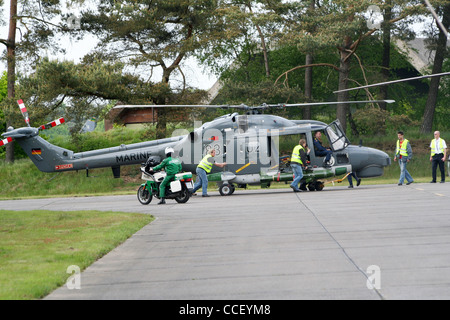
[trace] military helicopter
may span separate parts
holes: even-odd
[[[308,146],[313,146],[313,132],[321,131],[328,142],[332,151],[331,165],[328,169],[323,167],[323,157],[316,156],[313,147],[310,153],[310,164],[304,175],[309,190],[323,190],[324,184],[320,179],[344,175],[353,171],[361,178],[375,177],[383,174],[383,168],[391,164],[389,155],[379,150],[361,146],[351,145],[337,120],[330,124],[312,120],[290,120],[275,115],[261,114],[262,110],[269,108],[284,108],[296,106],[311,106],[337,104],[336,102],[293,104],[262,105],[257,107],[221,105],[217,106],[206,105],[188,106],[183,107],[210,107],[246,110],[246,114],[232,113],[217,118],[190,132],[186,131],[179,135],[168,138],[78,153],[53,145],[39,136],[40,130],[45,130],[64,123],[64,118],[59,119],[37,128],[31,127],[27,111],[23,101],[18,100],[27,127],[15,129],[11,127],[1,135],[5,138],[0,141],[1,146],[15,140],[31,159],[38,169],[44,172],[56,172],[86,170],[88,175],[89,169],[111,167],[115,178],[120,177],[120,167],[126,165],[142,164],[148,160],[153,163],[159,163],[165,158],[164,149],[171,146],[182,160],[183,170],[195,172],[196,167],[206,152],[212,148],[216,150],[216,159],[220,162],[226,161],[227,165],[223,170],[215,167],[208,177],[209,181],[216,181],[221,195],[231,195],[237,187],[244,187],[257,184],[268,188],[272,182],[293,180],[293,175],[289,165],[289,158],[293,149],[301,137],[307,141]],[[376,103],[381,102],[394,103],[393,99],[381,101],[360,101],[344,103]],[[150,105],[146,107],[182,107],[178,105]],[[119,106],[123,108],[136,106]]]

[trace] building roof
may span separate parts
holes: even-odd
[[[416,70],[422,74],[428,74],[429,69],[433,66],[434,60],[435,52],[427,47],[426,38],[417,38],[410,41],[405,41],[397,39],[395,43],[402,53],[406,55],[409,61],[416,69]],[[447,44],[447,46],[450,46],[450,39]]]

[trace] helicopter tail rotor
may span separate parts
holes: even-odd
[[[18,105],[19,105],[20,109],[25,121],[29,128],[30,126],[30,121],[26,107],[22,99],[21,99],[17,101]]]
[[[20,108],[21,112],[28,127],[30,127],[30,121],[26,106],[25,105],[22,99],[21,99],[17,101],[17,102]],[[65,121],[64,118],[60,118],[46,124],[39,127],[39,130],[46,130],[62,124],[66,122]]]
[[[11,128],[6,132],[1,135],[5,138],[0,140],[0,147],[12,142],[16,138],[21,138],[32,137],[38,135],[40,130],[46,130],[65,123],[65,118],[60,118],[56,120],[50,122],[37,128],[31,127],[27,109],[22,99],[17,101],[20,108],[21,112],[28,127],[16,129]]]
[[[11,142],[12,142],[13,139],[10,137],[5,138],[7,139],[0,140],[0,146],[3,146]]]
[[[45,130],[53,128],[53,127],[58,126],[66,122],[64,118],[60,118],[53,121],[39,127],[39,130]]]

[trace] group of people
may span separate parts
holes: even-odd
[[[299,185],[303,177],[303,169],[307,167],[308,156],[310,151],[308,147],[305,139],[300,139],[299,144],[294,147],[291,158],[291,166],[294,175],[294,179],[290,186],[294,192],[302,192],[305,187]],[[410,142],[404,138],[404,132],[398,131],[398,139],[395,152],[394,161],[398,161],[400,168],[400,178],[398,184],[400,187],[406,181],[406,185],[409,185],[415,181],[407,169],[407,164],[411,161],[413,154]],[[431,153],[430,160],[432,163],[432,179],[431,183],[436,183],[437,166],[440,168],[441,176],[441,183],[445,183],[445,170],[444,165],[447,155],[447,146],[445,140],[440,137],[440,131],[434,131],[434,138],[430,144]],[[217,163],[214,159],[216,150],[212,149],[207,154],[200,162],[196,169],[197,179],[194,185],[193,194],[202,187],[202,197],[209,197],[207,192],[208,182],[207,174],[210,173],[214,165],[223,168],[227,163]],[[161,164],[151,169],[156,171],[165,168],[167,175],[160,187],[160,195],[161,201],[157,204],[165,204],[165,191],[167,186],[182,169],[180,160],[177,158],[172,158],[173,148],[166,148],[166,157]],[[332,154],[331,150],[323,146],[321,140],[321,132],[317,131],[314,136],[314,141],[315,155],[325,157],[324,167],[331,167],[330,161]],[[349,188],[353,188],[353,177],[359,186],[362,180],[353,172],[348,176]]]
[[[406,185],[409,185],[415,181],[407,169],[407,165],[413,157],[412,148],[409,140],[404,138],[404,132],[398,131],[398,138],[394,160],[399,162],[400,170],[400,178],[398,184],[399,186],[403,185],[406,178]],[[434,137],[429,146],[431,151],[430,160],[432,164],[432,179],[431,183],[437,183],[437,167],[439,167],[441,174],[441,179],[440,183],[445,183],[445,169],[444,164],[447,157],[447,146],[445,140],[440,137],[440,131],[434,131]]]
[[[160,201],[157,205],[166,204],[165,197],[166,189],[170,182],[174,180],[176,174],[182,171],[182,167],[180,159],[176,157],[172,157],[174,152],[174,148],[168,147],[165,151],[166,158],[158,165],[152,168],[150,167],[145,169],[151,172],[156,171],[164,169],[166,173],[166,176],[163,181],[160,185],[159,193],[160,197]],[[211,172],[213,165],[220,167],[224,167],[227,163],[216,163],[214,159],[216,150],[212,149],[207,154],[200,162],[196,169],[197,179],[193,189],[192,193],[194,193],[202,186],[202,197],[210,197],[207,193],[208,182],[207,175]]]
[[[310,152],[305,139],[300,139],[298,144],[293,150],[291,158],[291,167],[293,170],[294,176],[294,180],[290,186],[294,192],[301,192],[306,189],[304,185],[299,187],[299,183],[300,183],[303,177],[303,170],[306,166],[307,162],[307,158]],[[315,154],[320,157],[325,157],[323,167],[327,168],[331,167],[331,162],[332,150],[323,146],[321,141],[322,133],[318,130],[314,135],[313,143],[314,143]],[[361,182],[361,179],[357,177],[356,173],[352,172],[348,175],[349,188],[353,188],[353,178],[355,178],[357,182],[357,186],[359,186]]]
[[[398,184],[400,187],[406,181],[406,185],[409,185],[415,181],[407,169],[407,165],[412,158],[413,154],[410,142],[404,138],[404,132],[398,130],[398,139],[395,152],[394,161],[398,161],[400,168],[400,176]],[[440,131],[434,131],[434,137],[429,146],[431,151],[430,160],[432,164],[432,179],[431,183],[437,183],[437,168],[439,167],[441,175],[441,179],[440,183],[445,183],[445,169],[444,164],[447,157],[447,146],[445,140],[440,137]],[[298,186],[303,176],[303,168],[305,167],[307,154],[309,153],[304,139],[301,139],[298,145],[294,148],[291,159],[291,165],[294,175],[294,180],[290,186],[296,193],[303,191]],[[325,167],[330,166],[330,162],[332,151],[322,146],[321,139],[321,132],[316,132],[314,139],[314,146],[317,156],[325,156]],[[361,179],[357,177],[356,172],[351,172],[348,176],[349,188],[353,188],[353,178],[356,179],[357,187],[361,184]]]

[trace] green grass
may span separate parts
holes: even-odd
[[[137,166],[122,167],[122,177],[119,179],[114,179],[110,168],[90,170],[88,179],[86,176],[86,171],[53,173],[44,173],[39,171],[29,159],[21,159],[12,164],[6,164],[0,160],[0,200],[9,199],[21,199],[33,197],[80,196],[123,194],[128,194],[135,193],[141,183],[139,170]]]
[[[137,231],[152,221],[153,217],[149,215],[112,212],[99,212],[95,211],[83,212],[27,211],[10,211],[0,210],[0,300],[38,299],[43,297],[58,287],[64,285],[71,274],[67,274],[67,268],[72,265],[78,266],[82,270],[120,244]]]

